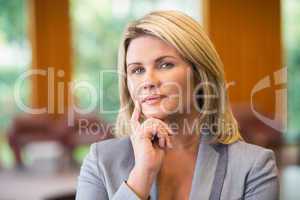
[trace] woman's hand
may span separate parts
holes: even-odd
[[[133,131],[132,135],[130,137],[133,146],[135,159],[135,166],[145,170],[151,173],[157,173],[160,169],[164,155],[164,148],[172,148],[171,140],[170,137],[172,133],[167,124],[159,119],[153,118],[149,118],[145,120],[141,125],[140,123],[141,107],[139,103],[135,101],[135,107],[132,115],[131,122],[131,127]]]
[[[164,153],[165,148],[172,148],[171,139],[172,132],[166,123],[158,119],[154,118],[148,118],[141,124],[139,120],[141,113],[141,107],[139,103],[135,101],[135,107],[132,115],[131,122],[131,127],[133,131],[130,137],[132,144],[134,152],[135,160],[135,165],[129,176],[127,183],[140,197],[145,198],[148,196],[154,179],[159,171],[161,167],[165,152]]]

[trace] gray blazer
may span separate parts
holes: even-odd
[[[245,142],[239,141],[229,145],[219,144],[207,144],[208,136],[202,135],[201,142],[199,146],[196,164],[193,178],[191,191],[189,200],[275,200],[279,199],[279,193],[278,172],[273,151],[254,145]],[[127,186],[126,181],[130,172],[134,165],[134,155],[132,145],[129,137],[105,140],[91,145],[90,151],[83,162],[78,180],[76,196],[76,200],[139,200],[139,197]],[[151,200],[157,200],[158,198],[156,179],[152,186],[150,194]]]

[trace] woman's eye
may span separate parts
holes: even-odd
[[[174,66],[174,64],[170,63],[164,63],[159,66],[162,68],[170,68]]]
[[[141,67],[137,67],[131,70],[132,75],[133,74],[141,73],[144,69]]]

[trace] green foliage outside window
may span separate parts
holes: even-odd
[[[0,0],[0,52],[1,56],[0,63],[0,94],[1,92],[0,101],[0,134],[5,132],[6,127],[10,122],[11,117],[19,110],[15,104],[13,97],[14,86],[15,80],[19,77],[20,73],[28,68],[29,60],[29,51],[26,30],[27,32],[26,26],[27,22],[26,17],[26,10],[25,1],[21,0]],[[23,89],[22,97],[26,102],[27,100],[29,86],[28,83],[24,83],[26,84]]]
[[[17,106],[14,100],[14,86],[17,79],[22,72],[28,69],[30,61],[30,50],[27,38],[27,18],[26,1],[22,0],[0,0],[0,95],[0,164],[5,167],[10,167],[13,163],[12,154],[7,143],[5,134],[11,122],[11,120],[20,110]],[[21,98],[23,102],[28,103],[29,91],[29,82],[25,81],[23,86],[21,89]]]
[[[299,143],[300,137],[300,88],[299,90],[300,82],[300,25],[299,21],[300,17],[300,1],[296,0],[285,0],[282,2],[283,20],[283,37],[284,51],[286,64],[288,68],[288,131],[285,138],[286,138],[288,143]]]

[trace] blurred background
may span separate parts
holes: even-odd
[[[297,190],[300,184],[300,87],[300,0],[254,0],[250,1],[240,0],[84,0],[0,0],[0,199],[74,199],[77,178],[81,163],[89,148],[89,144],[113,137],[112,132],[119,105],[119,96],[117,74],[117,53],[122,31],[129,21],[140,17],[153,10],[180,10],[193,17],[202,24],[214,43],[224,63],[229,95],[235,116],[239,122],[242,135],[248,142],[273,149],[280,169],[281,200],[300,200],[300,191]]]

